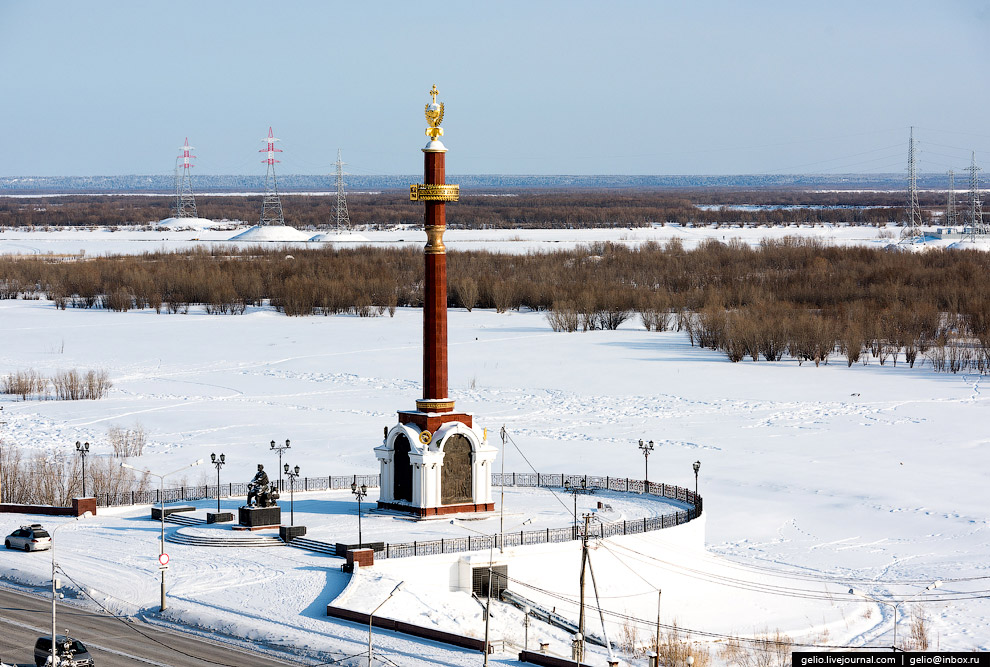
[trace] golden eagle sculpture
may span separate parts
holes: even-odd
[[[432,102],[425,105],[425,116],[429,126],[426,130],[426,135],[434,140],[443,135],[443,130],[440,126],[444,117],[444,105],[442,102],[438,104],[436,100],[438,93],[435,83],[430,92],[432,98]]]

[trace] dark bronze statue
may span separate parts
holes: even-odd
[[[278,491],[270,482],[267,473],[265,473],[262,464],[258,464],[258,471],[252,480],[248,485],[247,506],[252,507],[254,506],[263,508],[275,506],[275,501],[280,497]]]

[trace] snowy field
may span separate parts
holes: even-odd
[[[701,535],[662,532],[618,541],[592,555],[612,606],[638,618],[656,618],[656,588],[663,588],[663,621],[707,632],[744,635],[779,629],[800,640],[835,645],[891,645],[892,610],[846,594],[851,585],[877,598],[901,600],[939,578],[943,587],[919,597],[932,625],[932,648],[989,651],[990,437],[986,433],[987,400],[979,376],[934,374],[927,365],[798,365],[796,361],[727,363],[724,355],[691,347],[682,333],[649,333],[635,320],[614,331],[554,334],[541,313],[453,310],[449,319],[451,395],[493,435],[504,424],[519,448],[507,447],[505,470],[642,476],[638,439],[655,440],[650,479],[693,487],[692,462],[700,459],[706,552],[699,551]],[[151,441],[136,464],[160,472],[224,451],[223,481],[248,481],[259,461],[274,471],[278,460],[266,443],[292,439],[284,460],[310,476],[378,472],[373,450],[398,409],[410,409],[420,395],[422,311],[399,308],[394,318],[288,317],[257,307],[240,316],[211,316],[194,307],[188,315],[55,309],[48,301],[0,301],[0,371],[106,368],[115,386],[101,401],[18,401],[3,396],[2,439],[27,449],[72,451],[76,439],[92,442],[97,456],[108,451],[107,428],[143,426]],[[340,595],[358,610],[384,598],[402,576],[396,561],[360,575],[349,588],[336,559],[293,549],[216,549],[172,545],[171,617],[264,643],[357,653],[367,630],[325,619],[325,605]],[[58,532],[65,571],[112,608],[131,613],[154,611],[157,598],[157,529],[144,508],[110,510]],[[195,242],[136,232],[5,233],[0,234],[1,252],[97,254],[186,247]],[[494,233],[448,231],[447,246],[529,250],[606,239],[632,242],[723,231],[665,229]],[[383,613],[477,636],[482,627],[479,605],[464,594],[413,588],[397,594]],[[478,656],[392,637],[379,643],[401,665],[475,664]],[[2,552],[0,570],[5,581],[41,585],[49,578],[48,555]],[[547,553],[542,587],[572,599],[576,594],[577,546],[566,556]],[[332,498],[297,494],[297,519],[322,501],[355,511],[347,492]],[[493,617],[497,636],[520,640],[521,617],[506,609]],[[870,228],[814,229],[838,243],[888,243],[859,237]],[[422,232],[365,233],[375,243],[422,243]],[[176,476],[170,483],[201,484],[216,480],[213,467],[202,466]],[[506,529],[520,522],[532,503],[506,498]],[[347,529],[353,513],[336,528],[307,517],[321,540]],[[725,235],[753,234],[752,243],[772,232],[764,230],[724,230]],[[899,641],[907,635],[907,603],[900,610]],[[26,519],[0,514],[6,533]],[[559,611],[576,618],[572,602],[558,602]],[[632,501],[626,516],[651,510]],[[43,519],[52,528],[65,519]]]
[[[524,230],[448,230],[444,238],[450,250],[485,250],[515,253],[573,248],[587,243],[608,241],[634,246],[650,241],[663,243],[678,237],[689,250],[706,239],[725,241],[736,239],[755,246],[765,238],[777,239],[789,236],[814,238],[828,244],[884,247],[899,240],[902,229],[894,226],[883,228],[818,224],[783,227],[686,227],[671,225],[639,228]],[[194,247],[210,247],[220,243],[226,245],[235,236],[247,232],[246,238],[230,245],[248,247],[267,240],[265,235],[245,225],[234,229],[213,230],[201,229],[179,231],[164,229],[145,231],[139,228],[99,229],[62,229],[26,231],[17,229],[0,229],[0,254],[78,254],[84,251],[86,255],[127,254],[159,251],[176,251]],[[325,238],[336,247],[418,245],[425,244],[422,229],[410,228],[385,231],[360,230],[342,237],[328,233]],[[297,242],[298,232],[292,228],[287,235],[273,239],[289,248],[322,247],[324,242]],[[928,240],[924,245],[930,248],[945,247],[961,241],[957,240]],[[977,241],[978,248],[990,250],[990,241]],[[197,227],[204,226],[197,218]],[[317,232],[306,233],[315,236]]]

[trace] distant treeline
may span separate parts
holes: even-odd
[[[785,190],[747,191],[706,189],[694,191],[628,190],[524,190],[507,194],[463,191],[460,202],[447,207],[448,223],[453,228],[561,228],[634,227],[657,223],[698,224],[743,224],[776,225],[815,223],[874,225],[904,222],[904,194],[896,192],[824,192]],[[171,216],[172,198],[163,196],[96,196],[76,195],[61,197],[21,198],[0,198],[0,227],[83,227],[151,224]],[[362,193],[347,196],[351,225],[373,227],[422,224],[422,206],[409,201],[407,192],[388,191],[376,194]],[[335,221],[333,196],[283,195],[283,207],[286,223],[299,228],[322,229]],[[201,196],[196,199],[199,216],[214,220],[235,220],[255,224],[260,217],[262,200],[260,196]],[[796,207],[783,209],[742,211],[727,209],[700,210],[696,205],[729,206],[741,204]],[[921,201],[923,208],[939,210],[943,203],[937,194],[924,192]],[[921,211],[926,224],[931,218],[930,209]]]
[[[780,360],[785,354],[822,364],[838,350],[850,364],[866,359],[864,350],[883,363],[903,355],[912,366],[920,353],[938,370],[990,369],[990,254],[976,251],[891,252],[872,248],[827,246],[817,241],[788,238],[751,247],[739,242],[707,241],[687,252],[677,239],[662,246],[651,242],[635,248],[607,243],[545,253],[451,252],[448,257],[450,307],[542,310],[555,330],[613,329],[637,314],[647,330],[685,330],[692,343],[724,351],[731,360]],[[392,313],[396,307],[423,305],[423,252],[418,248],[294,249],[289,257],[280,249],[215,247],[188,251],[72,260],[38,257],[0,257],[0,298],[35,298],[45,293],[59,308],[154,309],[158,312],[186,313],[191,304],[203,304],[211,314],[242,313],[249,306],[269,305],[288,315],[355,313],[364,317]]]

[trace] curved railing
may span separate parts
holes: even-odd
[[[580,492],[602,490],[650,495],[687,504],[689,508],[654,517],[605,523],[596,522],[589,525],[589,537],[599,538],[648,532],[684,524],[700,516],[703,510],[703,499],[693,491],[679,486],[634,479],[607,476],[531,473],[493,473],[492,487],[539,487],[565,489],[565,482]],[[488,536],[481,535],[376,545],[376,558],[393,558],[454,553],[505,547],[558,543],[581,539],[582,527],[570,526],[526,531],[517,531]],[[242,496],[247,494],[247,483],[233,483],[224,485],[207,485],[170,488],[164,490],[164,503],[173,503],[215,498],[219,490],[221,497]],[[330,490],[349,489],[353,481],[375,489],[379,484],[379,475],[345,475],[301,479],[296,482],[296,490]],[[99,507],[158,503],[162,501],[158,489],[141,492],[127,492],[115,494],[97,494]]]
[[[691,490],[678,486],[617,477],[556,474],[519,473],[494,473],[492,487],[501,486],[563,488],[565,482],[582,491],[607,490],[651,495],[690,504],[689,508],[654,517],[613,522],[595,522],[589,525],[588,537],[599,538],[647,532],[684,524],[700,516],[703,510],[702,497]],[[505,547],[558,543],[582,539],[583,526],[569,526],[562,528],[550,528],[537,530],[508,532],[489,536],[480,535],[381,545],[376,551],[376,558],[393,558],[454,553]]]

